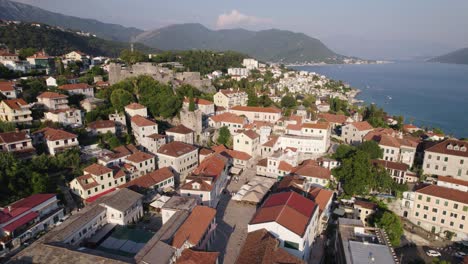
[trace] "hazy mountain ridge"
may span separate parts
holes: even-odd
[[[448,63],[457,64],[468,64],[468,46],[467,48],[463,48],[443,55],[433,58],[428,61],[432,62]]]
[[[100,21],[92,19],[87,19],[71,16],[61,14],[45,10],[34,6],[6,0],[0,0],[0,19],[9,20],[43,23],[45,24],[92,33],[104,39],[127,42],[133,37],[143,32],[143,30],[131,27],[125,27],[120,25],[100,22]]]

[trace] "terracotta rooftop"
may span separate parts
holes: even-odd
[[[0,81],[0,91],[5,92],[9,91],[13,91],[15,90],[14,85],[16,85],[12,82],[8,81]]]
[[[290,175],[282,178],[278,185],[278,190],[288,190],[292,189],[300,191],[303,191],[303,186],[305,179],[299,176],[295,175]]]
[[[312,201],[294,192],[284,192],[280,193],[272,194],[256,212],[249,224],[251,225],[271,222],[275,222],[302,237],[303,237],[309,223],[314,213],[319,207]]]
[[[360,122],[354,122],[349,124],[353,126],[358,130],[361,131],[369,130],[371,130],[374,128],[366,121],[362,121]]]
[[[340,114],[321,113],[320,113],[318,116],[319,119],[323,119],[331,123],[343,124],[347,121],[348,117],[344,115]]]
[[[329,123],[327,122],[319,122],[317,123],[304,123],[302,124],[302,128],[321,129],[328,129],[329,127]]]
[[[317,165],[311,164],[303,164],[293,169],[292,172],[297,175],[299,175],[305,177],[313,177],[323,179],[328,179],[328,181],[331,177],[331,171],[328,169]]]
[[[8,132],[0,133],[0,143],[11,143],[15,142],[24,141],[30,140],[30,139],[27,133],[22,131],[18,132]]]
[[[437,180],[443,182],[445,182],[453,184],[467,186],[468,188],[468,181],[463,180],[459,179],[456,179],[452,177],[448,176],[438,176]]]
[[[64,99],[69,97],[66,95],[53,92],[44,92],[37,96],[37,98],[41,98],[58,99]]]
[[[453,139],[449,139],[441,142],[427,149],[426,148],[426,152],[432,152],[455,156],[468,157],[468,142],[466,141],[457,140]]]
[[[187,240],[191,245],[196,246],[202,240],[203,236],[209,229],[211,222],[215,219],[216,211],[215,209],[205,206],[196,206],[192,211],[189,216],[176,232],[173,238],[172,245],[176,248],[181,248]]]
[[[206,191],[208,192],[212,190],[213,186],[205,180],[199,177],[195,176],[196,177],[188,176],[186,179],[186,183],[179,188],[182,190],[189,190]],[[196,184],[199,186],[196,188],[194,188],[195,183]]]
[[[241,133],[243,134],[250,138],[251,139],[255,139],[260,137],[255,131],[251,130],[245,130]]]
[[[420,193],[449,200],[462,203],[468,205],[468,197],[467,193],[462,191],[445,187],[434,185],[429,185],[424,187],[417,190],[416,189],[416,193]]]
[[[193,171],[192,173],[193,175],[206,176],[216,178],[220,176],[224,170],[227,162],[225,158],[222,156],[218,154],[214,154],[214,155],[209,156],[202,161]]]
[[[146,108],[146,107],[138,103],[134,103],[136,102],[132,103],[124,107],[126,108],[134,110],[142,109]]]
[[[177,259],[177,264],[218,264],[217,260],[219,255],[219,252],[215,252],[197,251],[190,249],[184,249],[182,252],[181,256]]]
[[[325,210],[327,205],[333,197],[333,191],[332,191],[318,187],[312,187],[309,191],[309,197],[318,205],[321,212]]]
[[[92,122],[88,124],[88,128],[92,129],[96,129],[111,128],[116,126],[115,121],[109,120],[99,120]]]
[[[137,186],[141,188],[150,188],[161,182],[162,182],[172,177],[174,177],[174,174],[169,167],[164,167],[162,168],[154,171],[139,177],[121,186],[121,188],[125,188],[133,186]]]
[[[158,151],[158,154],[162,154],[174,157],[179,157],[186,154],[197,150],[197,147],[182,142],[174,141],[160,147]]]
[[[17,201],[7,206],[0,210],[0,225],[9,221],[13,218],[18,216],[48,200],[56,196],[56,194],[35,194]],[[11,210],[8,209],[10,206]]]
[[[22,108],[20,107],[26,106],[29,104],[24,100],[21,98],[19,99],[9,99],[1,101],[3,102],[11,109],[18,110]]]
[[[220,153],[220,154],[226,157],[241,160],[246,161],[251,159],[253,157],[247,153],[241,151],[231,150],[225,150]]]
[[[200,98],[194,98],[194,103],[198,105],[213,105],[214,103],[210,101]],[[185,98],[184,101],[184,103],[188,103],[190,102],[189,98]]]
[[[139,115],[134,115],[136,116],[131,117],[131,122],[137,125],[138,127],[151,126],[157,125],[156,123],[144,117]]]
[[[290,164],[284,161],[280,161],[279,165],[278,166],[278,170],[283,171],[289,172],[293,170],[294,167]]]
[[[289,253],[284,249],[280,247],[280,241],[278,240],[270,233],[265,229],[261,229],[248,233],[246,240],[240,251],[235,263],[238,264],[294,264],[305,263],[300,259]]]
[[[263,146],[269,147],[273,147],[276,143],[277,142],[279,137],[277,136],[271,136],[269,140],[262,145]]]
[[[107,167],[97,163],[93,163],[93,164],[83,169],[84,172],[88,174],[97,175],[97,176],[108,173],[112,173],[113,171],[113,170]]]
[[[59,89],[64,90],[70,91],[71,90],[86,89],[93,88],[86,83],[77,83],[75,84],[68,84],[59,86]]]
[[[45,139],[49,141],[65,140],[68,139],[77,138],[77,135],[74,134],[60,129],[53,129],[55,128],[46,127],[46,128],[39,130],[33,133],[34,134],[43,134]]]
[[[95,187],[99,186],[99,185],[93,177],[93,176],[89,174],[85,174],[76,178],[76,180],[78,183],[85,191]]]
[[[208,117],[212,120],[217,123],[223,122],[228,123],[244,124],[245,120],[245,118],[236,115],[228,112],[226,112],[221,114]]]
[[[126,160],[136,163],[139,163],[150,159],[154,159],[154,156],[151,154],[139,151],[137,151],[126,158]]]
[[[166,135],[169,131],[169,133],[186,134],[193,133],[194,131],[181,124],[181,125],[176,126],[171,128],[167,130],[166,131]]]
[[[267,157],[266,159],[265,157],[264,159],[262,159],[257,162],[257,166],[266,167],[267,167],[268,161]]]
[[[199,155],[203,155],[204,156],[209,155],[213,153],[214,153],[214,151],[206,148],[201,148],[199,152]]]
[[[241,106],[235,106],[230,109],[234,111],[255,112],[270,113],[276,113],[274,114],[281,113],[281,110],[277,108],[271,107],[259,107]]]
[[[409,169],[409,165],[408,165],[404,163],[390,161],[382,160],[372,160],[372,163],[375,165],[379,165],[385,168],[388,168],[401,171],[406,171]]]

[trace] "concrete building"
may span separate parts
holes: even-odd
[[[249,70],[251,70],[259,68],[259,64],[257,60],[250,58],[246,58],[244,59],[243,60],[242,65]]]
[[[429,185],[421,187],[414,192],[405,192],[403,195],[402,204],[404,211],[404,216],[414,223],[428,231],[438,234],[443,237],[447,237],[447,232],[451,232],[455,234],[453,239],[458,241],[468,239],[468,222],[467,218],[468,206],[468,197],[467,192],[437,185]]]
[[[105,166],[95,163],[83,169],[83,175],[76,178],[72,180],[69,184],[71,191],[85,200],[92,197],[100,194],[105,193],[125,183],[126,181],[125,177],[126,175],[122,170],[118,169],[114,170]]]
[[[178,174],[176,179],[176,183],[181,183],[185,180],[186,176],[194,170],[198,164],[198,151],[197,147],[180,142],[176,141],[164,145],[160,147],[157,153],[158,167],[171,167]]]
[[[400,183],[398,184],[410,183],[414,183],[419,181],[419,177],[414,173],[410,171],[409,172],[409,167],[407,164],[403,163],[395,162],[384,160],[371,160],[375,167],[376,166],[380,166],[387,170],[389,174],[395,182]]]
[[[449,139],[437,144],[425,150],[424,156],[423,169],[425,174],[441,175],[446,176],[451,176],[457,179],[468,181],[468,142],[459,140]]]
[[[168,142],[177,141],[192,145],[194,144],[194,131],[188,128],[183,125],[179,125],[166,130],[165,133],[166,133]]]
[[[128,116],[133,117],[137,115],[147,118],[148,116],[147,108],[144,106],[138,103],[132,103],[124,107],[124,109]]]
[[[147,148],[147,139],[148,137],[158,133],[158,124],[142,116],[138,115],[134,115],[131,119],[131,125],[133,134],[138,145],[139,144],[143,146],[143,147]]]
[[[116,134],[116,124],[114,121],[108,120],[98,120],[88,124],[87,127],[88,132],[89,132],[94,135],[101,134],[111,133],[112,134]]]
[[[37,97],[38,101],[38,103],[44,105],[45,109],[50,110],[68,109],[69,108],[68,103],[68,96],[66,95],[53,92],[44,92]]]
[[[260,152],[260,137],[257,133],[252,130],[246,130],[241,132],[233,137],[233,148],[234,150],[244,152],[253,157],[259,156]]]
[[[227,184],[227,176],[229,167],[228,160],[224,157],[218,154],[214,154],[204,159],[197,168],[193,171],[191,175],[186,177],[186,183],[180,187],[180,194],[183,196],[188,196],[196,198],[201,205],[207,205],[215,209],[220,199],[222,192],[225,188]]]
[[[82,119],[81,110],[73,108],[69,108],[65,109],[62,109],[52,110],[44,113],[44,119],[47,120],[58,123],[65,126],[82,126]]]
[[[247,122],[247,120],[245,117],[241,117],[231,113],[226,112],[221,114],[216,115],[209,117],[209,126],[218,129],[222,127],[227,127],[232,135],[238,134],[237,133],[237,131],[241,130]]]
[[[161,212],[163,225],[168,222],[171,217],[178,212],[183,211],[190,213],[197,204],[197,202],[195,198],[186,196],[185,197],[181,196],[172,196],[162,207]]]
[[[56,78],[55,78],[51,76],[46,79],[46,84],[47,86],[56,87],[58,86]]]
[[[299,166],[298,166],[292,170],[292,173],[299,176],[305,180],[306,190],[308,186],[317,186],[324,187],[328,186],[332,178],[331,172],[329,169],[319,166],[313,162],[309,161],[305,161]]]
[[[16,86],[14,82],[8,81],[0,81],[0,93],[8,99],[13,99],[17,98],[16,90]]]
[[[137,151],[132,154],[126,157],[125,160],[126,163],[131,165],[136,169],[136,173],[130,177],[130,180],[134,180],[133,179],[154,171],[156,169],[156,165],[155,156],[151,154],[139,151]]]
[[[250,73],[250,70],[246,68],[228,68],[228,75],[230,75],[232,79],[233,78],[237,80],[248,77]]]
[[[343,218],[339,218],[338,232],[336,232],[335,245],[336,256],[335,261],[339,264],[366,263],[371,263],[376,262],[384,264],[395,264],[399,263],[398,259],[392,247],[390,246],[386,237],[381,229],[365,227],[360,220],[349,219]]]
[[[193,100],[194,102],[195,110],[201,110],[204,115],[209,116],[214,115],[215,113],[214,103],[210,101],[204,99],[198,98],[194,98]],[[190,99],[189,98],[185,98],[183,102],[183,107],[185,110],[189,110]]]
[[[416,149],[419,143],[419,139],[400,135],[396,135],[395,136],[396,132],[390,129],[376,129],[370,132],[365,136],[363,140],[366,141],[372,140],[377,142],[379,146],[383,151],[383,159],[388,161],[405,163],[411,167],[413,165],[416,153]]]
[[[35,194],[15,202],[6,206],[0,210],[0,252],[1,252],[8,247],[12,248],[20,245],[27,240],[32,238],[40,232],[43,231],[47,231],[64,216],[64,212],[63,207],[59,205],[59,201],[56,196],[56,194]]]
[[[299,157],[297,150],[289,148],[288,149],[275,151],[272,155],[259,161],[256,168],[257,175],[265,176],[271,178],[280,179],[294,171],[294,167],[298,165]]]
[[[29,157],[35,153],[35,149],[32,144],[32,141],[28,133],[23,131],[17,132],[8,132],[0,133],[0,152],[11,152],[20,157]]]
[[[246,116],[249,121],[249,122],[260,121],[274,123],[281,119],[282,115],[281,114],[281,110],[273,107],[258,107],[238,106],[234,106],[227,110],[231,113],[235,114],[239,116],[243,115]]]
[[[22,99],[8,99],[0,102],[0,121],[11,122],[17,124],[30,124],[33,120],[31,111],[30,106],[27,102]]]
[[[89,57],[89,56],[84,53],[80,51],[72,51],[72,52],[65,54],[64,57],[66,60],[75,61],[84,61],[90,58]]]
[[[134,179],[120,186],[119,188],[125,188],[138,189],[144,191],[156,191],[154,192],[163,191],[170,191],[175,190],[175,173],[168,167],[164,167],[157,170],[148,173]]]
[[[357,145],[358,144],[362,143],[363,140],[365,135],[370,132],[374,129],[367,121],[360,121],[362,122],[357,122],[349,123],[343,126],[342,129],[342,137],[347,144]]]
[[[32,134],[33,144],[39,144],[44,143],[47,147],[49,155],[54,155],[58,153],[62,152],[66,150],[79,147],[78,136],[72,133],[67,132],[63,130],[48,127],[37,131]]]
[[[94,88],[90,86],[86,83],[78,83],[74,84],[68,84],[59,86],[59,89],[65,91],[69,94],[72,95],[76,94],[80,94],[90,98],[94,97]]]
[[[317,235],[319,210],[317,204],[310,200],[294,192],[284,192],[273,194],[269,197],[256,212],[247,227],[249,233],[262,229],[266,229],[280,241],[280,246],[291,254],[303,260],[307,260],[309,256],[311,248]]]
[[[220,106],[225,108],[228,109],[235,106],[246,106],[247,104],[248,96],[246,92],[238,90],[235,90],[231,88],[232,89],[222,89],[217,92],[214,96],[214,103],[216,106]]]

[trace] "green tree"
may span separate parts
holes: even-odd
[[[113,91],[111,95],[110,100],[114,108],[119,111],[123,111],[125,106],[133,102],[134,102],[134,100],[133,95],[129,92],[125,90],[121,89],[118,89]]]
[[[350,157],[343,160],[341,166],[335,169],[334,170],[334,174],[342,183],[343,188],[346,194],[351,195],[361,195],[368,194],[370,190],[369,187],[370,186],[372,177],[370,163],[368,154],[362,151],[358,150]]]
[[[379,159],[383,157],[383,151],[376,142],[371,140],[372,141],[366,141],[362,143],[362,144],[358,146],[358,149],[367,153],[368,153],[370,158],[373,159]]]
[[[376,224],[379,228],[381,228],[385,230],[392,245],[392,246],[397,247],[400,245],[402,234],[403,236],[403,227],[400,219],[397,215],[392,212],[388,211],[386,211],[381,215],[377,215]]]
[[[134,64],[138,62],[142,62],[147,61],[147,56],[141,52],[136,50],[134,51],[127,50],[123,50],[120,55],[120,59],[127,63],[128,64]]]
[[[337,159],[335,160],[341,161],[344,159],[349,157],[355,150],[356,149],[352,146],[344,144],[340,144],[342,145],[339,145],[335,152],[332,156],[332,158]]]
[[[224,126],[219,129],[219,135],[217,139],[217,143],[219,144],[226,145],[229,143],[231,136],[231,134],[228,128],[229,127]]]
[[[15,123],[10,122],[0,121],[0,131],[1,133],[6,132],[10,132],[15,131],[16,127]]]
[[[294,97],[289,95],[285,95],[281,100],[281,106],[288,109],[292,108],[296,106],[296,101]]]
[[[36,51],[36,49],[32,48],[22,48],[24,49],[20,49],[19,53],[19,57],[24,60],[28,57],[34,55],[34,54]]]

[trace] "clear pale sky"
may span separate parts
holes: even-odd
[[[333,49],[347,55],[394,58],[412,56],[429,56],[463,47],[468,47],[468,0],[290,0],[286,1],[266,0],[164,0],[16,0],[20,2],[34,5],[48,10],[65,14],[145,29],[155,29],[169,24],[198,22],[212,29],[223,28],[235,28],[240,27],[253,30],[273,28],[285,29],[304,33],[322,40]]]

